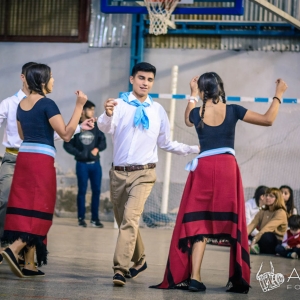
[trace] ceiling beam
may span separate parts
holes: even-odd
[[[270,3],[265,0],[249,0],[263,7],[272,13],[280,17],[297,28],[300,29],[300,21],[290,15],[277,7]]]

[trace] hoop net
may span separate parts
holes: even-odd
[[[152,34],[156,35],[165,34],[167,33],[168,25],[170,26],[171,22],[170,19],[171,15],[176,7],[180,0],[144,0],[145,5],[147,8],[149,14],[150,20],[150,24],[149,33]]]

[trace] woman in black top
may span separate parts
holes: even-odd
[[[19,150],[10,194],[7,209],[3,239],[12,244],[2,254],[9,264],[13,273],[20,277],[32,277],[41,276],[45,274],[35,268],[34,253],[36,249],[38,265],[47,264],[47,234],[51,226],[56,198],[56,177],[54,164],[55,150],[53,138],[54,130],[65,141],[69,141],[74,133],[80,118],[83,106],[88,98],[81,90],[76,92],[77,99],[73,114],[68,124],[66,125],[55,102],[45,96],[52,91],[54,81],[49,66],[42,64],[35,64],[27,69],[26,80],[31,93],[27,98],[21,101],[17,109],[18,131],[23,142]],[[18,255],[22,251],[25,259],[25,266],[21,271],[18,261]],[[91,129],[93,126],[93,120],[91,120]]]
[[[265,114],[259,114],[238,105],[226,105],[224,86],[221,78],[214,71],[193,78],[190,84],[191,94],[185,113],[185,124],[190,127],[195,126],[199,138],[200,148],[200,154],[187,167],[190,172],[183,194],[170,247],[169,256],[163,282],[154,288],[170,289],[175,288],[182,288],[194,291],[204,291],[207,287],[201,282],[200,271],[206,243],[206,238],[229,240],[231,245],[229,277],[227,287],[229,292],[248,293],[250,282],[250,266],[243,189],[240,173],[235,159],[234,142],[236,122],[240,120],[257,125],[266,126],[271,126],[277,115],[283,94],[287,87],[284,81],[279,78],[276,82],[276,92],[271,105]],[[195,104],[198,94],[203,101],[203,107],[195,109]]]

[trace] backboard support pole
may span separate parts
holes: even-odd
[[[145,36],[144,31],[144,16],[140,14],[133,14],[132,17],[132,32],[131,47],[130,68],[130,72],[135,64],[136,64],[143,61],[144,47],[144,40]],[[130,83],[129,84],[129,92],[132,88],[132,87]]]

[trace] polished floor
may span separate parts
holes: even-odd
[[[75,219],[56,218],[49,234],[49,264],[40,269],[46,273],[45,277],[37,279],[20,279],[14,276],[5,261],[0,267],[0,299],[106,299],[141,299],[153,300],[218,299],[256,299],[260,300],[267,299],[300,299],[300,260],[285,259],[273,256],[251,256],[251,264],[252,268],[251,281],[252,287],[247,295],[225,293],[225,286],[228,274],[229,258],[229,248],[209,245],[208,244],[203,263],[202,278],[207,287],[207,291],[203,293],[192,293],[187,291],[171,290],[151,290],[147,286],[159,283],[162,279],[168,252],[172,230],[142,228],[141,230],[146,249],[148,269],[135,279],[129,280],[124,287],[113,287],[112,282],[112,258],[118,230],[113,228],[113,223],[105,223],[105,228],[101,229],[88,227],[84,228],[78,227]],[[269,291],[263,292],[260,283],[256,278],[256,274],[263,261],[261,280],[268,284]],[[279,286],[278,280],[281,278],[275,274],[280,272],[284,277],[284,282]],[[270,261],[273,263],[275,276],[271,274]]]

